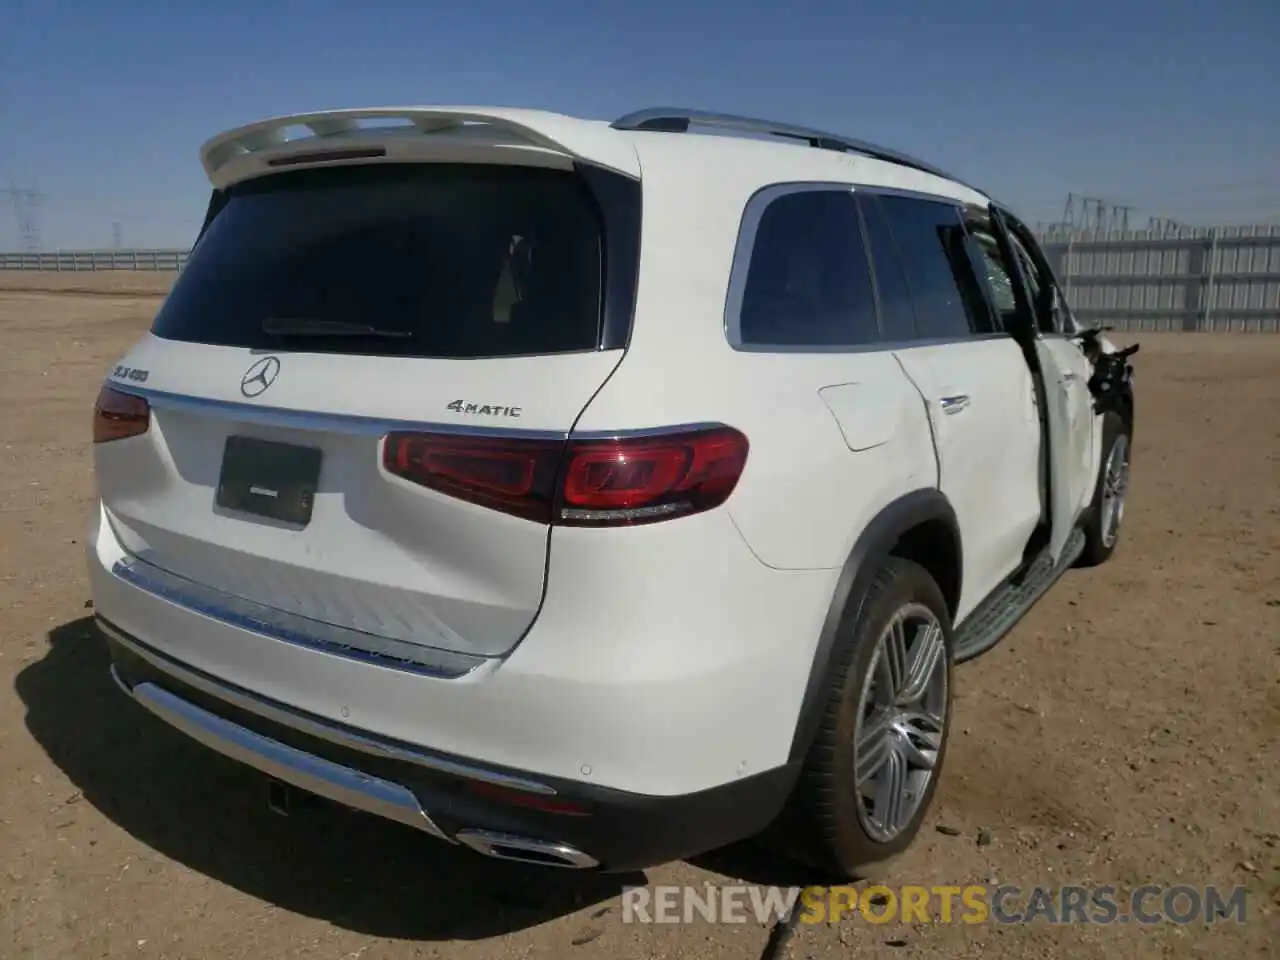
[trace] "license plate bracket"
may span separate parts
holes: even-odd
[[[232,434],[225,442],[221,470],[215,499],[218,507],[304,527],[310,522],[321,468],[322,450],[315,448]]]

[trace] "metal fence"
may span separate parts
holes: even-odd
[[[0,271],[87,272],[121,270],[176,272],[186,263],[188,251],[184,249],[110,249],[106,250],[59,250],[44,252],[0,253]]]
[[[1122,330],[1155,331],[1237,331],[1280,332],[1280,225],[1202,228],[1183,228],[1163,231],[1047,232],[1041,238],[1048,256],[1063,283],[1068,300],[1080,321],[1088,325],[1106,324]]]
[[[1050,230],[1041,236],[1046,252],[1064,285],[1069,300],[1081,322],[1137,331],[1251,331],[1280,332],[1280,225],[1265,225],[1099,233]],[[0,253],[0,269],[63,272],[116,270],[177,271],[186,261],[188,251],[172,249],[58,251],[35,253]]]

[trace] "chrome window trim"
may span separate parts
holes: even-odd
[[[921,339],[915,339],[907,341],[896,341],[890,344],[885,344],[881,347],[896,351],[909,350],[914,348],[973,343],[978,342],[1006,340],[1013,341],[1012,335],[1006,331],[994,331],[996,332],[977,333],[967,336],[958,336]]]
[[[176,662],[146,646],[99,615],[94,618],[98,626],[107,636],[160,672],[207,695],[298,731],[369,755],[409,762],[440,773],[544,795],[556,795],[555,789],[539,781],[487,769],[468,763],[422,752],[412,747],[387,741],[318,719],[254,694],[243,691]]]
[[[863,194],[879,196],[885,196],[939,203],[955,207],[959,210],[963,210],[967,203],[954,197],[906,188],[875,185],[855,185],[853,192]]]
[[[939,338],[928,338],[843,345],[811,344],[768,345],[743,342],[741,334],[740,315],[750,263],[760,220],[768,205],[780,197],[803,192],[827,192],[899,197],[943,204],[955,208],[959,217],[965,203],[953,197],[910,189],[860,184],[841,181],[797,181],[772,184],[755,191],[747,201],[740,224],[732,261],[723,318],[724,335],[731,349],[738,353],[804,355],[865,354],[985,340],[1012,339],[1012,335],[1006,331]],[[865,232],[862,236],[865,251]]]
[[[999,340],[1013,340],[1011,333],[1001,331],[961,336],[885,341],[868,344],[845,346],[821,346],[787,345],[776,347],[754,345],[735,349],[736,352],[762,354],[836,354],[853,355],[884,352],[894,352],[919,348]]]

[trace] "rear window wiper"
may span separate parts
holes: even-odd
[[[342,321],[302,318],[266,318],[262,324],[262,329],[266,334],[282,336],[312,336],[316,337],[337,336],[387,338],[412,338],[412,331],[379,328],[371,325]]]

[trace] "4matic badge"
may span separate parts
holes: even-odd
[[[484,404],[460,400],[455,400],[446,405],[446,409],[456,413],[486,416],[496,416],[521,417],[522,407],[493,404]]]

